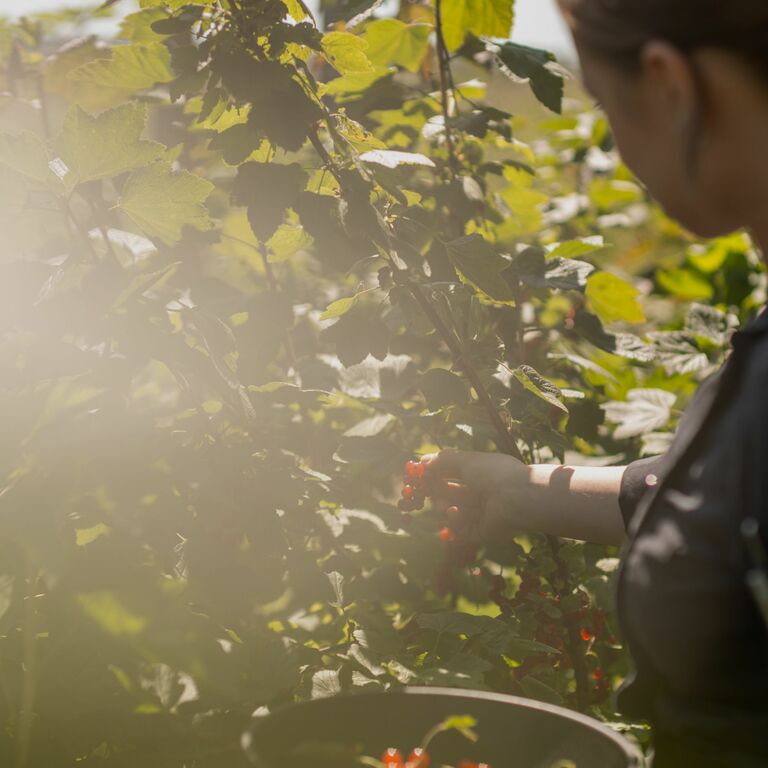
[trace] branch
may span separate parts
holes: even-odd
[[[420,285],[416,284],[406,277],[403,281],[422,310],[432,323],[440,336],[452,354],[455,364],[461,368],[474,389],[480,403],[485,410],[497,434],[497,445],[499,450],[512,456],[522,461],[522,457],[512,436],[500,416],[479,374],[466,359],[461,343],[454,333],[444,322],[423,292]],[[403,275],[405,270],[398,270],[399,275]]]
[[[441,95],[441,103],[446,141],[448,151],[450,168],[455,175],[460,169],[453,138],[449,123],[450,118],[449,111],[449,90],[452,94],[452,78],[450,64],[450,58],[444,38],[442,24],[442,15],[441,0],[435,0],[435,19],[436,43]]]

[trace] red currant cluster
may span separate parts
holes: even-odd
[[[426,496],[426,492],[424,479],[426,468],[426,464],[410,460],[405,465],[405,482],[402,489],[401,496],[398,506],[401,511],[405,513],[420,509],[424,506]]]
[[[381,759],[384,768],[429,768],[431,761],[429,755],[425,750],[418,748],[413,750],[405,762],[403,755],[397,748],[389,748],[384,753]],[[459,763],[457,768],[492,768],[487,764],[464,760]]]

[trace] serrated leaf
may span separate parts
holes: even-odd
[[[35,134],[30,131],[23,131],[18,134],[0,134],[0,163],[34,181],[44,184],[55,184],[57,180],[50,167],[48,151],[42,140]]]
[[[641,442],[641,450],[640,452],[642,456],[654,456],[666,454],[669,450],[672,444],[674,437],[674,433],[670,432],[650,432],[642,435]]]
[[[365,29],[364,38],[368,44],[367,57],[376,66],[396,65],[412,72],[417,72],[429,48],[429,37],[432,31],[431,25],[423,24],[408,24],[398,19],[382,19],[371,22]]]
[[[157,84],[170,82],[175,76],[171,68],[171,60],[168,48],[161,42],[150,43],[143,42],[114,46],[110,59],[99,59],[83,64],[69,73],[69,79],[76,82],[130,92],[144,90]]]
[[[708,357],[697,345],[695,336],[684,331],[648,333],[649,338],[655,343],[657,359],[669,375],[678,374],[688,374],[707,369],[710,365]]]
[[[653,362],[656,358],[656,351],[655,347],[634,334],[624,333],[618,333],[608,336],[612,339],[612,343],[609,349],[612,353],[622,357],[640,362]]]
[[[233,199],[236,204],[247,206],[249,223],[256,237],[264,242],[271,237],[284,221],[286,209],[291,207],[306,185],[307,174],[297,163],[285,165],[273,163],[249,162],[239,167],[233,188]]]
[[[491,302],[514,304],[515,299],[513,291],[500,274],[510,265],[508,261],[502,256],[479,234],[470,234],[446,244],[448,258],[462,281],[475,289],[481,297]]]
[[[185,171],[174,172],[168,163],[158,162],[136,172],[126,182],[119,204],[120,209],[148,236],[158,238],[170,244],[181,240],[185,226],[202,231],[211,230],[214,225],[205,206],[205,202],[213,189],[211,182]]]
[[[462,45],[468,32],[472,32],[475,36],[483,36],[503,38],[509,38],[514,18],[514,0],[443,0],[442,7],[443,33],[448,51],[453,52]]]
[[[601,406],[605,412],[607,420],[618,425],[614,431],[614,437],[618,440],[634,437],[666,427],[671,419],[671,410],[677,399],[673,393],[658,389],[633,389],[628,392],[626,402],[612,401]]]
[[[113,177],[147,165],[160,157],[166,150],[162,144],[141,139],[147,117],[146,106],[132,102],[104,112],[92,117],[78,106],[74,106],[66,113],[62,133],[54,144],[58,157],[63,166],[63,172],[59,175],[70,189],[80,183]]]
[[[339,674],[338,670],[320,670],[315,672],[312,678],[311,699],[327,698],[333,696],[341,692],[341,686]]]
[[[537,371],[530,366],[526,365],[521,365],[513,371],[514,377],[525,389],[551,405],[561,410],[565,413],[568,413],[568,409],[561,400],[562,392],[560,389],[540,375]]]
[[[723,346],[727,343],[729,335],[738,325],[737,318],[710,306],[695,303],[690,306],[686,320],[686,327],[695,335],[707,339],[717,346]]]
[[[561,113],[564,90],[564,81],[562,73],[554,68],[555,56],[550,52],[510,42],[506,42],[498,48],[498,56],[501,61],[515,76],[528,80],[533,93],[541,103],[554,112]]]
[[[620,321],[630,323],[640,323],[646,320],[641,306],[637,298],[640,294],[639,290],[624,280],[608,272],[600,272],[590,276],[587,281],[586,290],[586,295],[593,310],[604,324]]]
[[[344,74],[358,72],[368,72],[374,69],[373,65],[366,54],[368,43],[365,39],[350,33],[333,31],[324,35],[321,43],[325,56],[339,73]]]
[[[428,167],[435,167],[434,161],[422,154],[417,153],[378,149],[374,149],[361,154],[359,158],[362,162],[380,165],[391,169],[403,165],[416,165]]]

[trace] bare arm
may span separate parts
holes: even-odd
[[[619,505],[619,492],[626,467],[580,467],[549,465],[533,465],[528,468],[529,485],[528,494],[529,501],[525,516],[530,522],[531,529],[558,536],[608,544],[621,544],[626,535]]]
[[[479,543],[498,540],[498,537],[521,532],[537,532],[607,544],[620,544],[624,537],[624,525],[619,504],[619,492],[626,467],[581,467],[550,465],[527,466],[504,454],[468,452],[448,450],[423,458],[427,465],[427,480],[434,507],[448,518],[457,532]]]

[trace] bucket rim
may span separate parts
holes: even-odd
[[[629,759],[628,768],[643,768],[645,762],[641,750],[629,740],[602,722],[593,717],[561,706],[523,697],[483,690],[421,686],[407,686],[393,691],[380,691],[344,692],[329,697],[304,701],[285,705],[258,718],[251,730],[256,731],[266,726],[270,719],[284,712],[320,706],[325,702],[342,699],[372,699],[402,695],[451,697],[508,704],[556,716],[596,731],[613,743]]]

